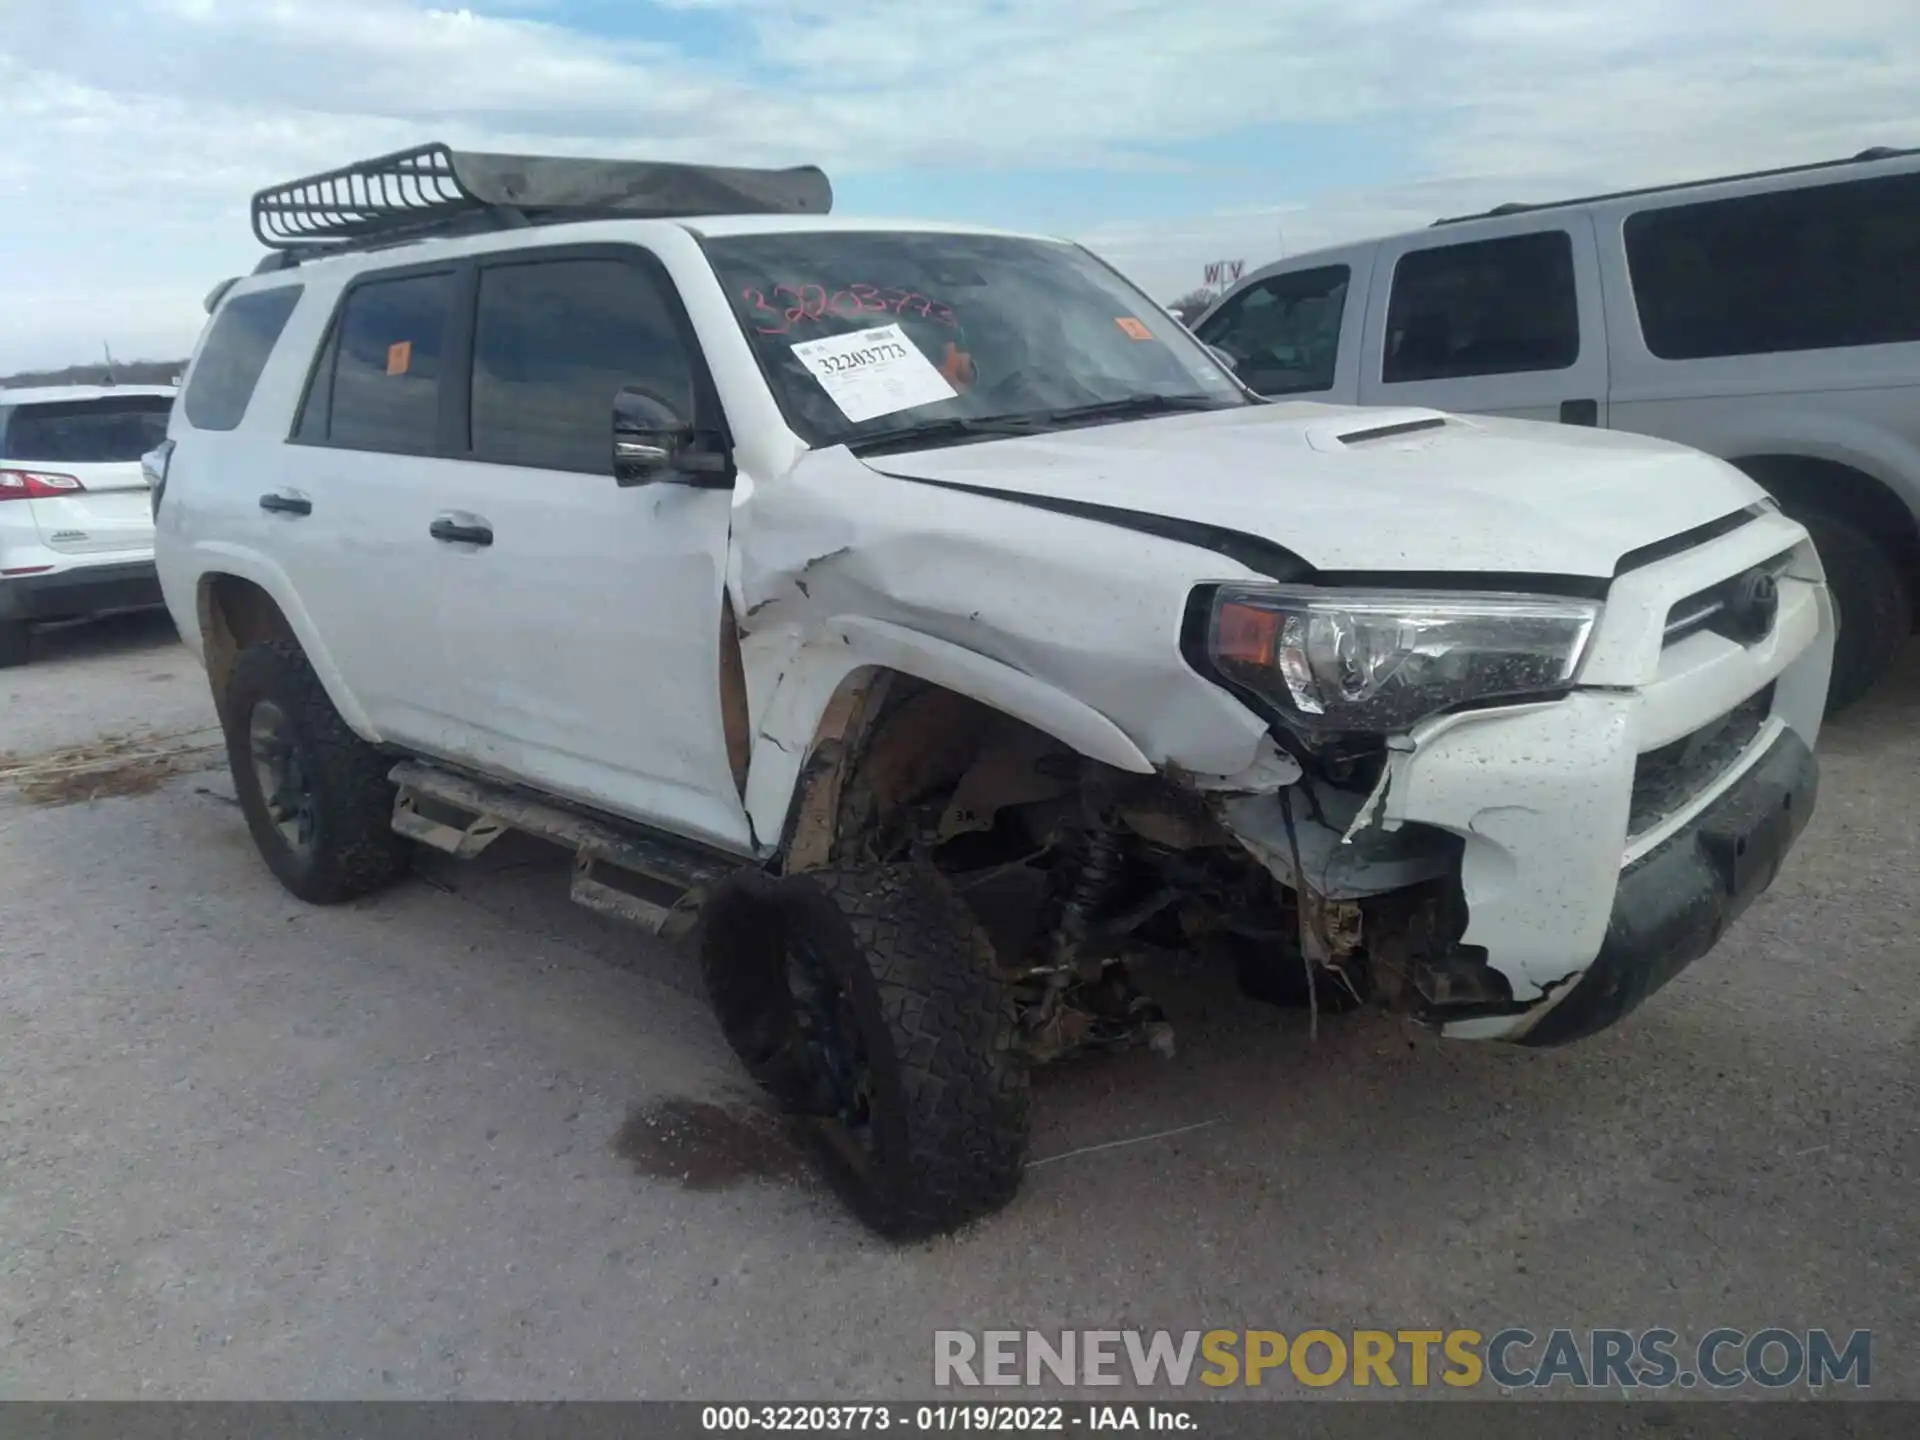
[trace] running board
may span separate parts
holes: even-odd
[[[403,761],[388,776],[399,788],[391,824],[397,833],[459,858],[473,858],[509,829],[519,830],[575,851],[571,898],[589,909],[640,925],[656,934],[679,934],[690,928],[700,894],[744,862],[641,827],[581,814],[542,799],[416,761]]]

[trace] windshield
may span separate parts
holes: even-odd
[[[166,438],[171,401],[167,396],[125,396],[108,399],[22,405],[10,411],[0,441],[0,456],[15,462],[73,464],[135,462]]]
[[[929,443],[983,434],[1018,433],[1182,409],[1213,409],[1250,403],[1241,388],[1177,321],[1086,251],[1065,243],[953,233],[816,231],[713,238],[705,248],[790,426],[813,446],[876,444],[925,432]]]

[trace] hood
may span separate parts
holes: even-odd
[[[1670,442],[1591,428],[1414,410],[1279,404],[1160,418],[869,458],[864,463],[884,474],[1044,500],[1130,511],[1239,532],[1279,545],[1322,572],[1506,572],[1606,578],[1628,552],[1719,519],[1762,499],[1763,491],[1730,465]]]

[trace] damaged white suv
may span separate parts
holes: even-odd
[[[1158,305],[1076,245],[972,229],[831,221],[823,175],[457,154],[432,145],[261,193],[254,229],[275,251],[253,276],[220,288],[153,474],[161,584],[209,673],[243,810],[267,865],[296,896],[325,904],[393,882],[417,843],[468,856],[515,828],[572,848],[576,899],[670,933],[701,917],[701,958],[723,1030],[753,1075],[818,1134],[828,1170],[866,1220],[893,1236],[935,1233],[1004,1204],[1022,1173],[1029,1065],[1074,1051],[1169,1038],[1130,961],[1168,949],[1216,953],[1256,993],[1333,1010],[1378,1003],[1460,1037],[1558,1044],[1610,1025],[1700,954],[1771,880],[1811,813],[1833,614],[1808,535],[1733,467],[1670,443],[1565,426],[1256,401]]]

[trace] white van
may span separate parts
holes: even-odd
[[[1681,442],[1731,461],[1767,487],[1815,536],[1841,618],[1830,707],[1847,705],[1878,679],[1913,628],[1920,545],[1920,150],[1875,149],[1843,161],[1545,205],[1509,205],[1407,234],[1290,257],[1252,273],[1194,323],[1198,337],[1227,356],[1248,386],[1269,397],[1489,413],[1641,432]]]

